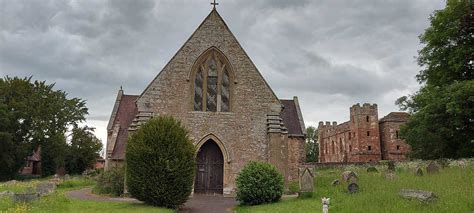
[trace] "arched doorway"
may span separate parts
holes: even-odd
[[[223,194],[223,182],[224,162],[222,153],[218,145],[211,139],[209,139],[202,145],[198,152],[196,161],[197,161],[196,175],[195,177],[194,192],[196,193],[215,194]]]

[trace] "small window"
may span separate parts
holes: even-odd
[[[366,122],[369,122],[370,119],[369,116],[366,116]]]
[[[367,131],[367,136],[370,136],[370,131]]]
[[[352,152],[352,147],[353,146],[349,145],[349,151]]]
[[[396,147],[397,150],[400,150],[400,146],[398,144]]]
[[[397,129],[396,134],[396,139],[399,139],[399,131]]]
[[[369,151],[372,150],[370,145],[369,147],[368,145],[368,149]]]
[[[351,134],[350,131],[348,135],[350,136],[348,137],[350,141],[351,137]]]
[[[332,143],[332,153],[335,154],[335,144],[333,140]]]

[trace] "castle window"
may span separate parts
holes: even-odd
[[[370,136],[370,131],[367,131],[367,136]]]
[[[339,152],[341,152],[342,154],[343,150],[342,140],[340,137],[339,144]]]
[[[353,146],[349,145],[349,151],[352,152],[352,147]]]
[[[399,131],[397,129],[396,134],[396,139],[399,139]]]
[[[332,143],[332,153],[335,154],[335,144],[333,140]]]
[[[350,131],[348,135],[350,136],[348,137],[350,141],[351,137],[351,133]]]
[[[400,150],[400,146],[398,144],[396,147],[397,150]]]
[[[369,118],[370,120],[369,116],[366,116],[366,122],[369,122]]]
[[[371,150],[371,146],[368,146],[368,150],[370,151]]]
[[[231,84],[232,80],[230,67],[224,56],[214,48],[211,49],[202,54],[196,62],[194,74],[194,97],[193,101],[194,103],[193,110],[197,111],[219,112],[217,111],[230,112]]]

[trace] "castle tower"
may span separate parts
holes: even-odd
[[[372,104],[364,103],[363,105],[357,104],[353,105],[350,109],[350,122],[349,122],[351,138],[353,138],[349,146],[349,161],[354,162],[376,162],[381,160],[380,135],[379,131],[378,110],[376,104]]]

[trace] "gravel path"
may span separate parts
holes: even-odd
[[[198,194],[194,194],[184,205],[179,211],[183,213],[222,213],[231,212],[231,208],[237,204],[234,198],[230,198],[219,196],[204,195]],[[91,193],[92,189],[90,188],[82,188],[84,189],[75,190],[67,192],[66,196],[70,198],[84,200],[100,201],[111,202],[120,202],[139,203],[143,203],[133,198],[122,198],[108,197],[96,195]]]

